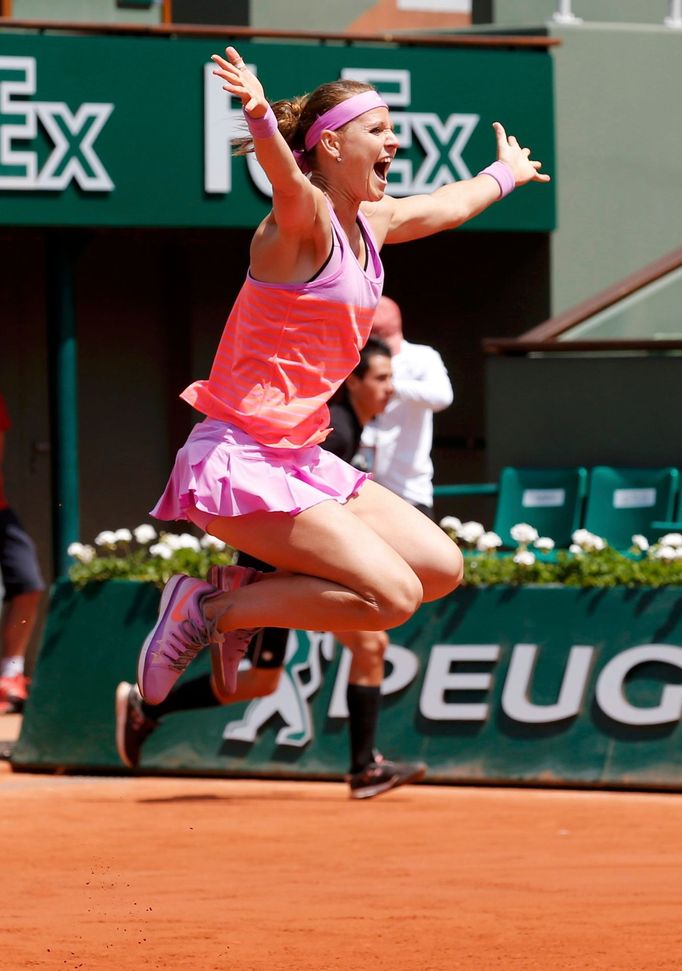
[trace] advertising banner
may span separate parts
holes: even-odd
[[[217,39],[45,35],[0,33],[0,225],[37,226],[205,227],[254,227],[269,210],[270,186],[255,158],[232,158],[230,140],[245,133],[240,107],[212,73],[211,55],[224,47]],[[304,93],[325,81],[351,77],[376,85],[389,105],[401,147],[391,170],[389,191],[397,196],[433,191],[440,186],[473,175],[496,157],[491,122],[500,121],[525,144],[529,144],[548,172],[554,171],[552,58],[546,51],[519,49],[420,48],[391,45],[251,42],[238,45],[243,57],[262,80],[271,101]],[[549,231],[554,228],[554,190],[552,185],[534,185],[494,206],[474,222],[478,230]]]
[[[408,623],[391,632],[378,743],[386,757],[426,760],[431,781],[642,786],[682,789],[681,731],[682,703],[682,618],[679,589],[653,590],[490,587],[460,591],[437,603],[424,605]],[[293,631],[289,637],[286,667],[276,693],[247,703],[167,715],[146,743],[141,768],[156,771],[304,777],[340,777],[348,768],[346,689],[350,659],[328,633]],[[138,648],[155,618],[159,592],[149,585],[113,581],[76,590],[61,581],[53,593],[48,623],[14,760],[16,767],[109,768],[119,766],[114,743],[114,691],[120,679],[134,681]],[[186,680],[207,672],[207,658],[200,656],[183,676]]]

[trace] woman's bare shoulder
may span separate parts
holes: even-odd
[[[297,282],[313,275],[328,255],[332,230],[328,204],[325,195],[316,188],[316,217],[310,225],[283,228],[278,224],[275,211],[271,211],[262,221],[255,231],[250,248],[251,271],[257,279],[267,282]]]
[[[377,202],[363,202],[359,208],[362,213],[369,222],[376,240],[380,248],[384,243],[390,227],[394,209],[395,200],[388,196],[384,196],[384,198]]]

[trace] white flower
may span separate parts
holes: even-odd
[[[114,535],[116,543],[122,542],[129,543],[132,539],[132,533],[127,529],[123,528],[115,531]]]
[[[476,543],[481,536],[485,533],[485,529],[483,525],[474,521],[469,521],[460,525],[456,536],[467,543]]]
[[[551,551],[555,546],[555,542],[551,538],[547,537],[540,537],[535,541],[534,545],[537,549],[545,551]]]
[[[667,560],[671,560],[677,558],[677,550],[675,547],[668,545],[662,545],[655,549],[652,555],[656,558]]]
[[[442,529],[452,531],[457,534],[462,525],[461,521],[459,518],[452,516],[446,516],[441,519],[439,524]]]
[[[575,543],[574,543],[569,546],[569,552],[575,555],[578,555],[583,553],[582,547]]]
[[[607,544],[604,539],[596,535],[585,529],[578,529],[571,535],[575,545],[576,543],[583,552],[590,552],[599,551],[605,549]]]
[[[526,567],[530,567],[535,563],[536,559],[535,555],[531,552],[527,550],[519,551],[513,558],[513,561],[519,565]]]
[[[220,551],[225,549],[226,545],[222,540],[210,534],[206,533],[202,538],[200,542],[200,546],[205,549]]]
[[[660,538],[658,542],[661,546],[682,547],[682,534],[678,533],[669,533]]]
[[[518,543],[525,544],[533,542],[538,539],[538,531],[530,525],[526,523],[520,523],[513,526],[510,531],[512,538]]]
[[[168,533],[164,533],[161,538],[166,545],[174,551],[185,549],[190,549],[196,552],[200,552],[200,547],[199,540],[191,534],[186,533],[180,534]]]
[[[162,532],[160,538],[161,543],[165,544],[168,548],[174,551],[180,548],[178,541],[178,534]]]
[[[169,559],[173,554],[173,550],[166,543],[160,542],[149,547],[149,555],[161,557],[163,559]]]
[[[69,545],[67,549],[67,554],[85,564],[89,563],[94,559],[96,552],[92,546],[82,544],[78,542],[74,542]]]
[[[500,536],[493,532],[484,532],[478,539],[476,545],[477,550],[484,552],[490,551],[502,545],[502,540]]]
[[[195,552],[199,552],[201,548],[199,540],[194,536],[188,533],[184,533],[179,536],[178,541],[180,545],[179,548],[184,549],[190,549]]]
[[[201,549],[199,541],[196,537],[188,533],[183,533],[176,537],[176,549],[190,549],[198,553]]]
[[[649,548],[649,543],[646,537],[640,534],[636,534],[632,536],[632,545],[641,551],[646,552]]]
[[[156,531],[150,524],[142,524],[133,530],[134,535],[137,542],[142,545],[149,543],[158,537]]]
[[[114,547],[117,544],[116,535],[113,531],[107,530],[109,531],[102,531],[96,536],[94,541],[95,545],[100,546]]]

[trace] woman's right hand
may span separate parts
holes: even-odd
[[[268,103],[265,97],[263,88],[259,80],[245,65],[241,56],[234,47],[227,47],[226,51],[227,59],[217,55],[210,57],[217,68],[212,72],[224,81],[223,89],[241,99],[244,110],[254,119],[262,118],[267,111]]]

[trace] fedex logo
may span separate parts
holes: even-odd
[[[74,180],[83,191],[111,191],[114,185],[95,150],[94,144],[114,107],[111,103],[82,103],[74,113],[65,103],[31,100],[37,91],[37,62],[35,57],[0,56],[0,190],[32,190],[61,191]],[[46,158],[41,161],[38,151],[29,143],[36,142],[40,134],[39,124],[50,143],[50,149]]]
[[[429,193],[446,184],[471,177],[471,172],[464,159],[465,149],[480,119],[478,114],[454,113],[442,118],[434,112],[418,112],[408,110],[411,103],[411,71],[367,68],[346,68],[341,71],[341,77],[371,84],[380,92],[390,109],[400,147],[405,150],[417,144],[425,157],[417,163],[398,154],[390,169],[388,193],[394,196],[404,196],[420,193]],[[212,73],[213,63],[205,65],[204,82],[205,114],[205,159],[204,188],[207,193],[230,193],[232,186],[232,161],[230,149],[231,140],[246,133],[240,103],[223,91]],[[266,175],[251,153],[247,158],[249,176],[263,194],[270,196],[272,191]],[[256,73],[256,65],[249,65],[250,70]]]

